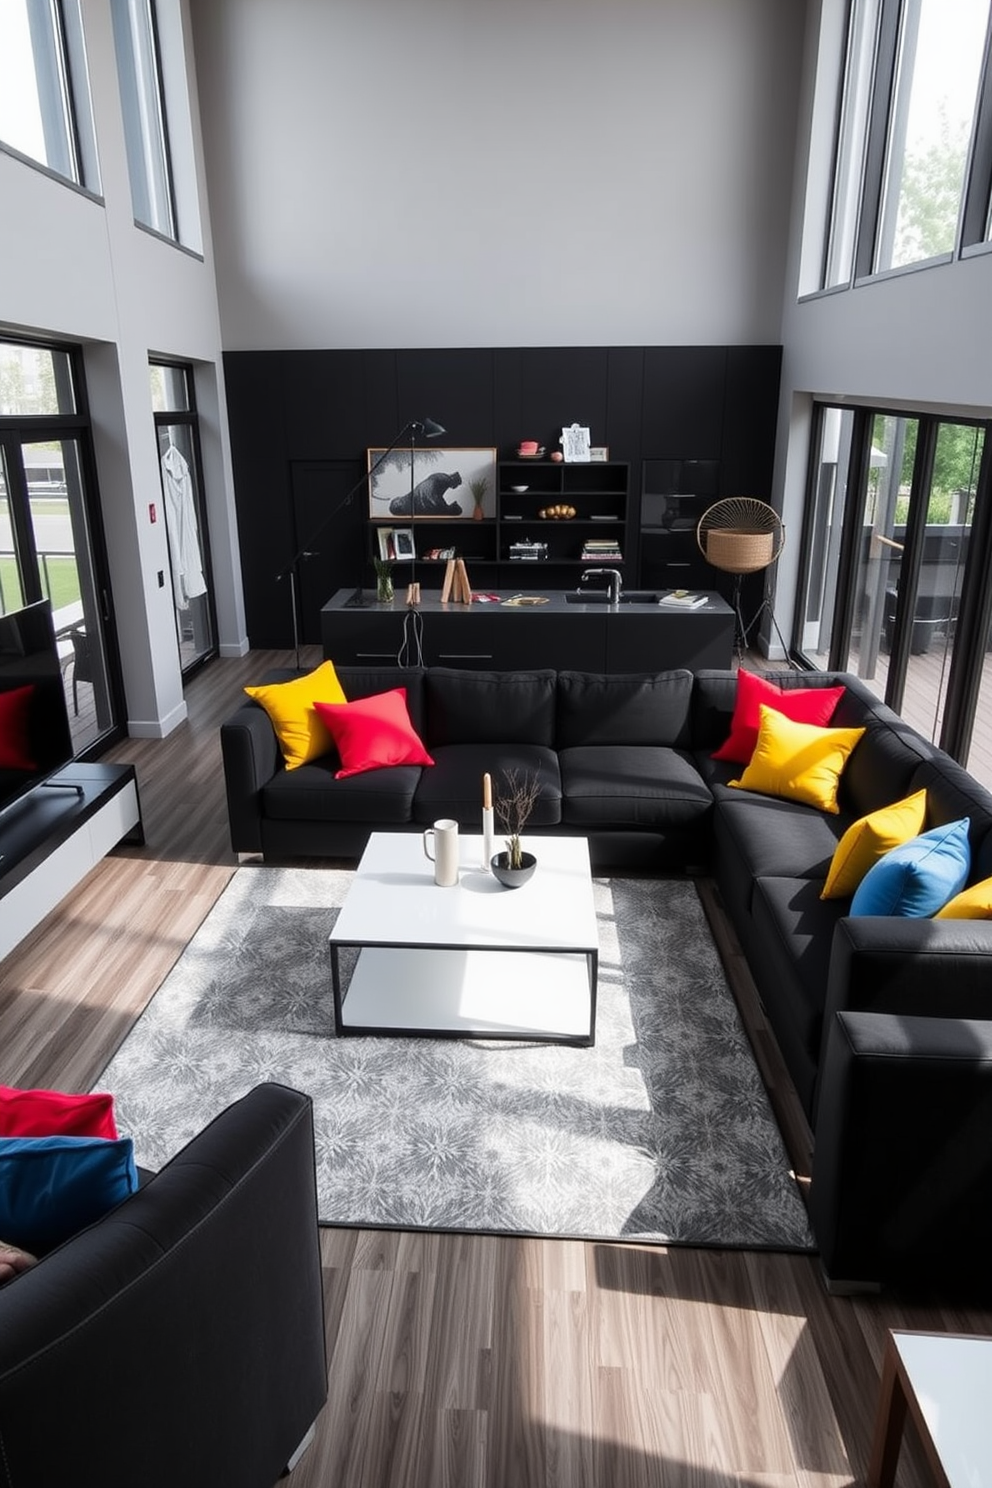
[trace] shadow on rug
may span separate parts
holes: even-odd
[[[322,1224],[474,1231],[731,1247],[811,1250],[813,1243],[803,1202],[692,881],[611,879],[594,881],[601,950],[596,1045],[589,1049],[547,1044],[407,1038],[335,1038],[327,938],[352,876],[346,870],[245,865],[239,870],[97,1083],[115,1094],[119,1129],[134,1138],[137,1163],[158,1169],[217,1113],[260,1081],[275,1080],[309,1093],[314,1100],[319,1214]]]

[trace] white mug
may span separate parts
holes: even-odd
[[[423,832],[423,846],[425,855],[434,863],[434,883],[439,886],[455,886],[459,881],[459,857],[458,822],[451,819],[440,819]],[[428,838],[433,838],[433,852],[428,848]]]

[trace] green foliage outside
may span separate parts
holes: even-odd
[[[51,599],[54,610],[79,601],[81,597],[78,575],[74,556],[49,557],[42,569],[43,583],[46,569],[50,592],[45,596]],[[18,571],[13,557],[0,558],[0,591],[3,595],[5,606],[8,610],[18,608],[21,604]]]
[[[976,483],[983,450],[984,430],[963,424],[941,423],[938,434],[928,506],[927,522],[931,524],[945,524],[951,521],[953,515],[957,521],[971,521]],[[895,525],[904,525],[907,520],[919,425],[917,419],[906,419],[902,466],[895,512]],[[873,441],[878,448],[888,448],[887,427],[891,417],[879,414],[875,420]],[[956,493],[962,491],[970,493],[966,513],[954,509]]]
[[[946,104],[939,109],[938,137],[926,145],[907,152],[899,185],[899,205],[892,265],[906,265],[949,253],[954,248],[968,146],[968,128],[964,123],[949,121]]]

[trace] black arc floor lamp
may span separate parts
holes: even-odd
[[[342,510],[407,435],[410,440],[410,513],[412,518],[414,497],[414,458],[417,438],[430,439],[441,437],[446,431],[443,425],[429,418],[407,422],[364,474],[309,535],[308,539],[276,577],[277,583],[288,577],[290,588],[294,647],[297,671],[300,666],[300,643],[299,588],[301,562],[320,555],[311,546],[337,514]]]

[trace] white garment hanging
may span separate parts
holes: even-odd
[[[175,605],[177,609],[186,610],[191,599],[204,595],[208,591],[203,573],[192,479],[187,461],[171,441],[161,460],[163,490],[165,501],[167,532],[169,540]]]

